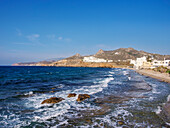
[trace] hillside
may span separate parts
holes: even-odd
[[[154,59],[161,60],[166,59],[170,59],[170,55],[162,55],[158,54],[150,53],[143,51],[139,51],[132,48],[120,48],[118,49],[109,51],[105,51],[101,49],[95,54],[91,56],[93,56],[97,58],[100,58],[108,60],[113,60],[112,66],[113,65],[128,65],[130,59],[135,59],[140,57],[145,56],[153,57]],[[87,65],[90,66],[90,64],[84,63],[83,60],[84,56],[82,56],[79,54],[75,54],[75,55],[70,57],[58,60],[54,60],[44,61],[37,62],[21,63],[12,64],[15,66],[76,66],[74,67],[78,66],[83,67]],[[93,65],[97,66],[94,64],[93,64]]]
[[[94,55],[95,57],[100,58],[111,60],[116,61],[121,60],[125,60],[134,59],[144,56],[148,56],[152,57],[152,55],[155,59],[159,60],[163,60],[164,58],[169,59],[170,59],[170,55],[163,55],[150,53],[142,51],[139,51],[132,48],[121,48],[111,51],[104,51],[101,49]]]

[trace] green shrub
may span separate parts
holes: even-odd
[[[169,68],[166,72],[166,73],[170,74],[170,70]]]

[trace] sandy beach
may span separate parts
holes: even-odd
[[[135,69],[136,72],[142,75],[148,76],[159,80],[161,81],[170,83],[170,78],[169,74],[165,73],[162,73],[150,70],[144,70],[146,69],[139,70]]]

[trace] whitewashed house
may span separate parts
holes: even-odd
[[[131,64],[135,65],[134,66],[134,68],[138,69],[142,68],[143,65],[146,61],[147,63],[147,58],[144,56],[140,58],[138,58],[135,60],[131,60],[130,63]]]
[[[113,60],[109,60],[106,62],[113,62]]]
[[[154,60],[153,63],[153,67],[157,67],[162,66],[166,67],[170,66],[170,60],[165,60],[165,58],[162,62],[162,60]]]
[[[107,60],[99,58],[97,58],[93,56],[88,56],[90,57],[84,57],[83,60],[85,62],[94,62],[98,63],[103,62],[113,62],[113,60]]]
[[[137,58],[136,60],[132,60],[131,59],[130,64],[134,64],[134,68],[138,69],[143,68],[153,68],[162,66],[166,67],[170,66],[170,60],[164,60],[166,59],[162,60],[156,60],[152,59],[152,62],[147,62],[147,58],[144,56],[145,57]]]
[[[117,55],[120,53],[118,52],[113,53],[116,55]]]
[[[84,57],[83,61],[86,62],[107,62],[107,60],[94,57],[95,56],[91,56],[87,57]]]

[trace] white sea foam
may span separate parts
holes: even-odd
[[[114,76],[110,74],[108,75],[106,76]]]
[[[37,95],[33,97],[30,97],[26,100],[28,100],[25,104],[26,107],[31,108],[33,108],[32,107],[36,109],[34,112],[35,114],[35,116],[33,116],[32,121],[45,122],[46,120],[54,117],[58,119],[59,116],[62,115],[66,114],[70,108],[73,108],[77,110],[86,110],[88,107],[88,110],[95,110],[100,108],[89,103],[84,102],[80,104],[77,104],[76,100],[78,97],[78,94],[86,94],[84,93],[91,95],[100,92],[105,88],[108,87],[109,82],[113,80],[115,80],[114,79],[111,74],[113,74],[113,72],[110,72],[108,77],[102,80],[102,79],[93,85],[89,86],[83,86],[77,89],[70,90],[62,91],[51,94],[50,93],[46,94]],[[42,101],[49,98],[52,97],[61,97],[66,99],[57,104],[51,105],[53,104],[41,104]],[[77,95],[76,97],[69,98],[66,96],[70,93],[76,93]],[[67,122],[66,120],[59,122],[58,126],[63,124],[67,124]],[[60,85],[61,87],[64,85]],[[31,94],[31,93],[32,92],[28,93]]]
[[[168,95],[167,100],[167,102],[170,102],[170,95]]]
[[[128,77],[128,80],[131,80],[131,77]]]
[[[128,71],[123,71],[123,75],[125,75],[129,74]]]
[[[170,123],[166,122],[165,122],[169,127],[170,125]]]
[[[148,84],[152,86],[152,93],[159,94],[162,92],[158,91],[157,86],[158,88],[158,85],[150,83]]]
[[[115,74],[115,72],[113,71],[109,71],[109,74]]]
[[[126,110],[125,110],[122,108],[117,107],[116,109],[115,107],[115,110],[109,114],[106,115],[102,117],[97,117],[93,119],[93,123],[94,122],[91,126],[92,127],[101,126],[103,128],[105,127],[100,125],[101,124],[107,124],[107,126],[112,127],[120,128],[123,126],[119,126],[117,125],[117,121],[119,121],[119,119],[117,118],[122,117],[120,120],[125,121],[127,121],[127,117],[132,116],[133,116],[131,113]]]
[[[31,91],[24,94],[25,95],[32,95],[34,93]]]
[[[63,91],[52,93],[41,94],[37,94],[31,97],[25,98],[23,101],[25,105],[25,107],[29,109],[34,110],[33,112],[17,114],[12,113],[10,109],[8,112],[11,115],[4,115],[0,112],[0,117],[4,119],[0,122],[1,123],[8,127],[12,126],[8,124],[16,125],[13,127],[17,128],[22,126],[26,126],[30,125],[31,122],[37,122],[41,123],[42,122],[46,124],[47,125],[43,127],[50,127],[54,128],[59,127],[65,124],[69,124],[67,119],[71,118],[84,117],[78,114],[79,111],[94,110],[100,110],[101,108],[90,103],[85,101],[86,102],[77,103],[76,100],[78,96],[69,98],[66,96],[70,93],[82,94],[85,93],[90,95],[100,92],[109,86],[109,83],[114,84],[120,84],[120,86],[123,82],[118,79],[117,78],[115,82],[113,76],[113,74],[120,70],[122,71],[122,69],[114,69],[113,71],[109,71],[108,74],[103,73],[103,77],[92,80],[89,81],[94,83],[90,86],[81,86],[73,87],[69,90],[65,90],[65,88],[64,87]],[[120,128],[116,125],[118,125],[117,121],[121,120],[122,121],[126,124],[133,125],[131,126],[138,127],[147,127],[147,122],[142,122],[138,123],[134,121],[130,121],[133,117],[132,113],[131,112],[127,110],[131,110],[134,106],[137,109],[141,110],[144,109],[140,105],[140,100],[144,100],[143,99],[137,98],[132,98],[129,100],[122,103],[126,105],[124,107],[116,106],[111,110],[113,110],[110,114],[94,117],[92,119],[93,124],[87,125],[89,124],[85,124],[85,126],[76,126],[81,128],[100,127],[98,126],[105,127],[100,125],[103,124],[110,124],[106,126]],[[145,99],[149,100],[154,98],[158,98],[155,96],[159,93],[160,89],[157,88],[157,84],[152,84],[153,88],[155,88],[151,91],[145,92],[143,92],[137,96],[142,96],[146,93],[149,93],[146,95],[150,97]],[[61,97],[66,99],[57,104],[41,104],[42,101],[49,98],[52,97]],[[120,76],[131,80],[136,80],[137,78],[140,82],[142,77],[134,77],[126,74],[129,74],[128,70],[123,70],[123,75],[125,76]],[[158,114],[161,112],[161,108],[158,105],[158,109],[155,110],[155,113]],[[56,85],[57,88],[61,88],[61,91],[64,86],[64,85],[60,84],[62,85]],[[27,95],[31,95],[34,93],[31,91],[27,93],[24,94]],[[170,101],[170,95],[169,94],[166,101]],[[42,127],[41,124],[37,124],[37,126]],[[29,119],[26,121],[22,121],[26,118]],[[89,101],[93,100],[94,99],[89,99]],[[122,72],[118,72],[119,75]],[[53,123],[55,126],[52,127]],[[48,119],[52,119],[53,120],[48,120]],[[92,98],[95,96],[94,94]],[[20,116],[24,115],[24,117]],[[152,125],[148,126],[149,127]]]
[[[99,85],[95,85],[83,87],[79,89],[77,89],[71,92],[79,94],[82,93],[86,93],[91,95],[102,91],[104,88],[108,87],[108,83],[112,80],[114,80],[114,78],[112,77],[108,77],[110,78],[105,78],[104,80],[99,83]]]
[[[155,110],[156,115],[157,114],[160,114],[161,112],[162,111],[160,106],[158,106],[157,110]]]
[[[153,100],[155,97],[150,96],[149,99],[149,100]]]
[[[64,124],[68,124],[68,120],[63,120],[65,121],[59,122],[60,123],[55,126],[51,127],[52,128],[56,128]]]

